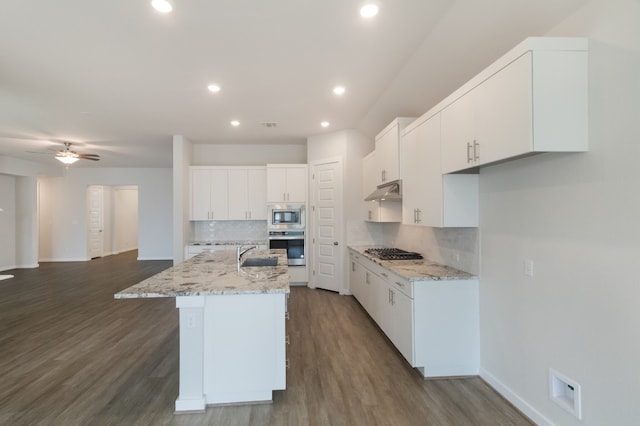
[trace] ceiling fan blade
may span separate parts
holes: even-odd
[[[77,157],[81,159],[85,159],[95,161],[99,161],[100,159],[99,155],[93,154],[78,154]]]

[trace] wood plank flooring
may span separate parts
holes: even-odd
[[[273,404],[241,406],[208,407],[205,413],[173,415],[173,409],[178,390],[178,315],[174,299],[113,300],[114,293],[170,266],[169,261],[136,261],[136,251],[85,262],[43,263],[36,269],[6,271],[16,278],[0,281],[0,425],[422,425],[530,425],[528,420],[480,379],[423,380],[406,362],[352,297],[304,287],[293,287],[289,302],[290,318],[287,324],[291,342],[287,349],[291,367],[288,371],[287,390],[274,392]]]

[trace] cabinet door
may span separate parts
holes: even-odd
[[[390,289],[391,295],[391,329],[389,337],[396,347],[410,364],[414,365],[414,348],[413,344],[414,340],[413,325],[413,311],[414,307],[413,300],[401,292],[395,289]]]
[[[249,186],[248,177],[248,171],[244,169],[230,169],[228,172],[228,218],[231,220],[248,220],[248,200],[249,196],[248,191]]]
[[[211,173],[209,170],[199,169],[191,169],[191,201],[190,220],[211,220],[210,211],[211,213]]]
[[[437,227],[442,226],[442,182],[440,142],[440,113],[404,134],[403,142],[404,169],[403,190],[403,223]]]
[[[228,174],[227,170],[211,170],[211,204],[212,220],[228,220],[229,216],[228,203]]]
[[[487,164],[533,151],[532,92],[532,68],[531,51],[524,55],[495,74],[475,89],[475,121],[476,133],[475,138],[478,144],[476,154],[478,165]]]
[[[398,125],[396,124],[379,138],[376,141],[376,150],[379,163],[378,162],[377,185],[399,179],[399,142]]]
[[[442,110],[441,114],[442,148],[442,173],[449,173],[476,166],[473,153],[475,137],[475,88]]]
[[[250,169],[248,172],[248,203],[249,219],[254,220],[267,220],[267,196],[266,169]]]
[[[291,202],[306,203],[307,195],[307,167],[291,167],[286,169],[286,184],[287,202]]]
[[[286,192],[287,172],[285,167],[267,167],[267,200],[270,202],[286,202]]]
[[[363,266],[359,263],[357,255],[351,253],[350,258],[349,281],[350,290],[354,296],[364,308],[365,305],[364,301],[366,293],[365,280],[364,270]]]
[[[376,162],[377,160],[377,156],[376,151],[373,151],[363,158],[362,162],[363,174],[363,194],[362,198],[365,198],[374,191],[379,183],[380,175],[379,168]]]

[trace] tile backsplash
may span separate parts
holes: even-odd
[[[263,240],[267,240],[268,236],[266,220],[259,221],[197,221],[191,222],[192,236],[192,241],[239,241],[246,240],[250,241]]]
[[[395,223],[391,224],[384,224],[383,238],[382,245],[399,247],[406,250],[418,252],[431,260],[474,274],[479,275],[479,233],[478,228],[434,228],[403,225]]]

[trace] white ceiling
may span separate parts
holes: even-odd
[[[101,162],[83,161],[71,167],[171,167],[172,135],[183,135],[194,143],[305,143],[307,136],[354,127],[372,137],[396,116],[418,116],[527,36],[544,34],[586,1],[578,0],[379,0],[381,14],[367,22],[358,15],[360,0],[175,0],[174,12],[165,16],[151,9],[149,0],[88,1],[84,0],[4,0],[0,9],[0,155],[56,164],[47,148],[61,146],[58,141],[72,141],[77,152],[101,154]],[[346,86],[347,94],[336,98],[331,89],[338,84]],[[207,91],[207,85],[216,82],[223,88],[217,95]],[[275,129],[261,126],[261,122],[277,122]],[[237,129],[228,124],[233,118],[242,122]],[[332,123],[326,130],[319,126],[322,119]]]

